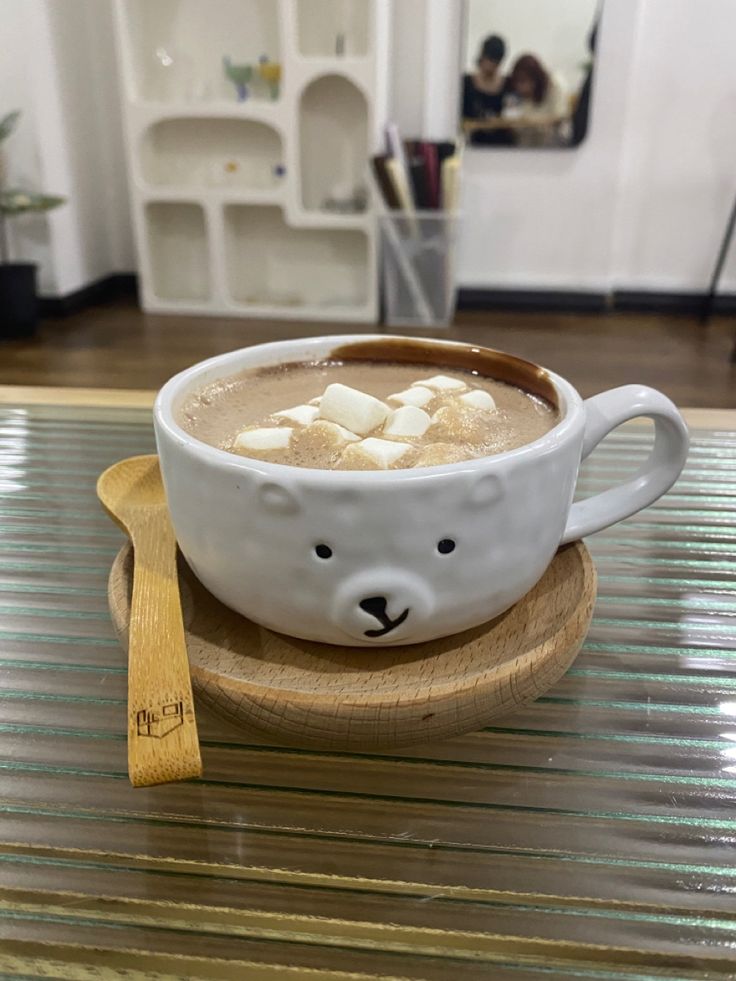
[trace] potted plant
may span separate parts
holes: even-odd
[[[8,228],[10,218],[26,213],[48,211],[64,203],[64,198],[8,187],[5,182],[5,169],[0,158],[0,337],[27,337],[33,335],[38,319],[38,304],[36,292],[36,265],[29,263],[11,262]],[[20,117],[20,112],[15,111],[0,119],[0,143],[6,140],[14,130]]]

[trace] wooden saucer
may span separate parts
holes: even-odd
[[[441,640],[392,648],[340,647],[293,639],[261,628],[225,607],[204,589],[181,559],[179,573],[188,651],[195,690],[200,700],[231,721],[290,744],[339,749],[389,748],[449,737],[484,727],[490,720],[540,696],[563,675],[579,651],[588,630],[596,593],[596,569],[583,542],[561,548],[537,586],[504,615],[479,627]],[[132,587],[133,551],[128,543],[117,555],[110,574],[108,593],[113,622],[122,644],[126,647]]]

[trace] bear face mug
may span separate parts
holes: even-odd
[[[221,602],[264,627],[302,639],[355,646],[412,644],[447,636],[491,620],[517,602],[541,577],[559,546],[603,529],[648,506],[670,488],[682,470],[688,450],[688,431],[677,408],[661,393],[640,385],[627,385],[585,400],[561,377],[511,355],[448,341],[388,338],[384,335],[350,335],[269,343],[215,357],[178,374],[163,387],[153,408],[156,438],[171,517],[181,551],[198,579]],[[365,472],[305,469],[240,457],[201,442],[178,426],[175,412],[186,396],[218,380],[248,369],[339,357],[340,351],[356,345],[366,358],[384,358],[389,344],[410,345],[420,362],[467,368],[476,357],[483,374],[545,394],[560,409],[560,423],[536,441],[496,455],[428,468]],[[580,463],[613,428],[639,415],[654,420],[654,448],[640,471],[620,485],[572,504]]]

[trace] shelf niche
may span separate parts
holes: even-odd
[[[324,230],[295,228],[286,224],[280,208],[273,206],[230,205],[225,208],[225,227],[228,287],[233,300],[245,306],[261,306],[287,309],[300,306],[359,307],[367,303],[368,243],[364,233],[356,230]]]
[[[306,56],[346,56],[359,57],[367,55],[368,49],[371,0],[300,0],[298,7],[298,39],[300,53]]]
[[[154,202],[145,207],[145,217],[150,258],[153,293],[162,300],[175,300],[204,301],[209,299],[210,291],[207,236],[204,212],[200,206],[192,203],[166,202]]]
[[[365,174],[368,158],[368,108],[364,94],[351,82],[340,75],[325,75],[316,79],[305,88],[300,101],[301,194],[303,207],[311,211],[323,211],[324,202],[336,191],[349,191],[365,186]]]
[[[150,127],[143,138],[141,159],[144,180],[154,186],[224,187],[245,190],[266,190],[278,187],[282,181],[277,169],[282,166],[283,152],[280,136],[273,128],[263,123],[236,119],[188,118],[166,119]]]
[[[145,101],[172,103],[206,102],[213,100],[236,101],[235,86],[223,76],[223,56],[230,56],[234,64],[249,64],[256,66],[262,55],[273,61],[279,61],[278,3],[272,0],[183,0],[125,0],[124,8],[132,54],[134,95]]]

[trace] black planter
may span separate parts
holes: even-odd
[[[38,324],[39,308],[36,290],[36,266],[32,264],[12,263],[14,264],[0,264],[0,339],[32,337]]]

